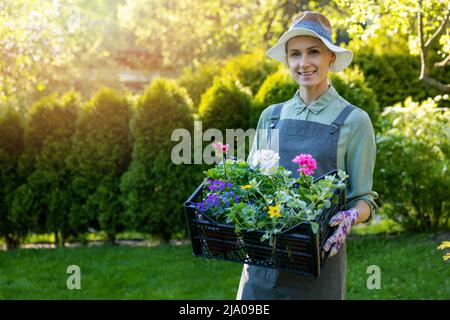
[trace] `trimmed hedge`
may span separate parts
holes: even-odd
[[[22,178],[25,182],[17,189],[12,206],[12,216],[22,235],[29,231],[38,232],[54,232],[58,243],[58,234],[62,233],[63,239],[69,234],[68,217],[68,212],[70,208],[70,174],[66,160],[71,151],[71,137],[73,136],[78,115],[79,96],[72,92],[60,97],[53,95],[42,98],[29,110],[28,118],[25,130],[25,140],[24,151],[20,160],[22,164]]]
[[[12,248],[17,247],[22,233],[20,229],[14,222],[12,216],[12,203],[14,199],[15,190],[19,187],[22,181],[18,175],[18,161],[23,149],[23,139],[24,133],[23,120],[18,113],[8,108],[4,113],[0,115],[0,193],[0,236],[6,239],[7,248]]]
[[[250,127],[256,128],[258,123],[259,118],[263,110],[272,104],[279,103],[291,99],[299,87],[297,83],[292,80],[288,70],[284,67],[280,67],[279,70],[269,75],[263,83],[255,96],[254,103],[251,114],[250,123]]]
[[[227,61],[220,76],[231,76],[239,80],[243,87],[248,87],[253,95],[255,95],[267,77],[271,74],[276,71],[278,67],[278,63],[272,59],[268,59],[264,49],[258,49],[254,51],[255,52],[238,55],[227,60]]]
[[[238,80],[233,77],[218,77],[214,79],[213,85],[202,95],[201,102],[199,109],[199,116],[203,123],[203,129],[214,128],[220,130],[224,135],[226,129],[236,129],[240,128],[246,130],[249,125],[249,119],[252,102],[250,93],[244,89]]]
[[[110,242],[114,242],[116,233],[124,229],[126,223],[122,214],[123,210],[120,200],[120,194],[118,186],[121,175],[127,170],[131,157],[132,143],[129,136],[129,123],[132,115],[130,104],[124,96],[108,88],[101,88],[97,94],[84,107],[77,125],[77,131],[74,137],[73,152],[70,159],[71,168],[73,175],[72,186],[74,193],[69,219],[72,229],[77,233],[87,232],[91,228],[106,231]]]
[[[184,68],[180,77],[176,80],[178,84],[186,89],[193,103],[194,110],[197,111],[200,103],[202,94],[210,87],[212,86],[214,77],[220,74],[226,61],[220,60],[211,59],[199,65],[194,67],[192,66]]]
[[[140,98],[137,104],[131,127],[134,144],[132,161],[128,170],[121,179],[122,198],[130,228],[159,236],[162,241],[167,242],[177,233],[185,233],[186,230],[183,203],[196,184],[200,182],[202,177],[200,172],[195,172],[195,165],[175,165],[171,158],[171,151],[175,143],[170,138],[175,129],[183,128],[192,134],[193,130],[193,116],[192,103],[185,89],[178,86],[175,82],[164,79],[156,79]]]

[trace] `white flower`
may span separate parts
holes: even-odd
[[[280,160],[279,154],[271,150],[263,149],[262,150],[258,150],[255,152],[251,161],[251,165],[254,169],[255,168],[259,165],[261,170],[261,174],[268,175],[270,170],[275,167],[278,166],[279,158]]]

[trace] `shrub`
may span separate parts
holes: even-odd
[[[177,81],[182,87],[186,88],[193,102],[195,111],[197,111],[201,101],[201,97],[213,84],[214,77],[232,77],[238,80],[245,87],[249,89],[252,95],[256,93],[268,75],[276,71],[277,67],[277,63],[267,58],[263,49],[258,49],[251,53],[246,53],[234,56],[226,60],[211,59],[200,64],[184,68],[180,76]]]
[[[184,232],[186,223],[182,204],[187,198],[192,189],[201,178],[199,173],[196,181],[192,172],[196,169],[191,165],[176,165],[172,162],[171,153],[174,144],[171,140],[171,135],[175,129],[183,128],[193,133],[193,116],[192,103],[185,89],[178,86],[172,81],[164,79],[156,79],[139,99],[132,122],[132,134],[134,141],[134,145],[131,165],[121,180],[122,201],[125,206],[130,227],[138,231],[148,232],[160,237],[163,242],[168,242],[174,234]]]
[[[333,73],[330,75],[330,79],[337,92],[346,100],[354,105],[359,107],[368,113],[375,128],[377,128],[377,124],[379,119],[380,109],[376,96],[373,90],[367,86],[364,76],[357,66],[353,69],[348,67],[344,72],[337,73]]]
[[[71,149],[71,139],[74,133],[78,112],[78,96],[73,92],[59,98],[56,94],[42,98],[31,107],[28,114],[28,119],[25,129],[25,148],[20,161],[22,165],[24,183],[18,190],[12,204],[13,215],[18,225],[26,226],[27,231],[42,232],[54,232],[57,245],[59,241],[58,233],[61,232],[64,238],[70,233],[67,220],[70,204],[69,171],[66,163],[66,159]]]
[[[129,132],[129,123],[131,119],[131,109],[127,99],[111,89],[102,88],[84,107],[77,125],[77,130],[74,141],[73,153],[70,161],[73,174],[72,187],[74,191],[74,197],[70,214],[70,222],[72,227],[77,233],[84,232],[89,228],[102,229],[107,233],[109,241],[114,242],[116,233],[124,229],[125,225],[118,186],[121,175],[127,170],[131,157],[131,144]]]
[[[448,191],[450,187],[450,176],[448,170],[450,163],[450,134],[449,127],[450,113],[448,109],[438,109],[435,102],[431,98],[420,104],[407,97],[403,105],[397,104],[393,107],[386,108],[382,115],[381,131],[377,136],[378,153],[374,179],[375,189],[380,191],[380,202],[385,203],[388,210],[384,210],[389,217],[403,225],[406,229],[415,230],[425,230],[436,229],[447,226],[450,215],[450,201],[448,197]]]
[[[193,102],[193,106],[195,111],[197,111],[201,99],[201,95],[213,84],[213,80],[215,76],[219,75],[222,69],[225,62],[222,60],[211,59],[201,64],[195,66],[191,66],[184,68],[181,75],[177,80],[178,84],[186,89],[189,95]]]
[[[298,89],[298,85],[291,77],[288,70],[283,66],[277,71],[268,76],[259,89],[255,96],[254,103],[251,111],[250,122],[250,127],[255,128],[257,127],[258,121],[262,111],[270,105],[286,101],[292,98],[295,93]]]
[[[224,133],[227,128],[232,129],[238,128],[247,129],[252,101],[249,92],[246,92],[238,80],[230,76],[231,77],[216,77],[212,86],[202,95],[201,102],[199,109],[199,114],[200,118],[203,122],[203,128],[216,128],[220,130]]]
[[[267,58],[265,50],[261,49],[258,49],[251,53],[241,54],[229,59],[226,63],[220,76],[232,76],[239,80],[244,87],[250,88],[252,95],[256,94],[263,83],[268,76],[277,70],[278,63],[271,59]]]
[[[7,248],[13,248],[18,246],[19,242],[19,235],[26,232],[19,232],[27,230],[19,230],[18,226],[14,224],[11,214],[12,203],[14,198],[15,190],[20,186],[21,182],[17,169],[18,165],[18,160],[23,149],[23,124],[20,115],[8,108],[4,113],[0,115],[0,205],[0,236],[5,237]]]
[[[410,95],[414,101],[419,101],[441,93],[433,88],[426,85],[418,80],[420,69],[420,59],[406,53],[404,54],[399,53],[393,54],[388,53],[380,55],[368,50],[361,52],[355,52],[354,64],[358,65],[364,74],[368,86],[374,91],[381,108],[403,101]],[[432,70],[432,76],[443,82],[448,82],[448,77],[446,71],[440,70]],[[442,101],[440,106],[443,106]]]

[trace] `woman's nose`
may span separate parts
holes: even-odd
[[[299,66],[302,67],[309,66],[311,62],[309,58],[310,57],[304,56],[299,59]]]

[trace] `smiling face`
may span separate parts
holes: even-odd
[[[324,43],[318,38],[310,36],[297,36],[289,40],[287,44],[287,62],[293,79],[301,86],[307,88],[319,88],[328,86],[327,79],[327,75],[330,63],[334,62],[336,57],[334,53],[326,47]]]

